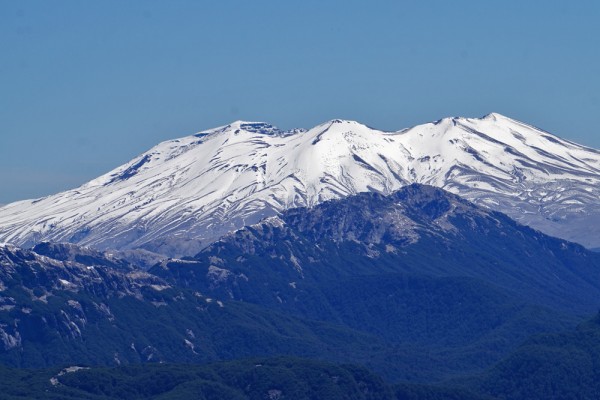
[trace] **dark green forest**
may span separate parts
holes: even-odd
[[[205,364],[166,364],[160,363],[136,364],[119,367],[85,367],[69,372],[69,368],[27,369],[0,367],[0,398],[9,400],[40,399],[65,399],[104,400],[147,399],[282,399],[464,400],[535,400],[558,399],[565,400],[598,399],[600,394],[600,313],[570,332],[534,335],[504,359],[483,373],[460,377],[436,384],[392,383],[360,366],[289,357],[255,358]]]

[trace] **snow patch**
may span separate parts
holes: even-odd
[[[212,283],[213,284],[219,284],[224,282],[233,274],[229,270],[217,267],[213,265],[210,265],[208,269],[207,277]]]

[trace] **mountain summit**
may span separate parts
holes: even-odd
[[[600,247],[600,232],[590,232],[600,226],[600,152],[559,138],[530,125],[493,113],[481,118],[447,118],[395,132],[380,131],[352,121],[332,120],[308,130],[283,131],[267,123],[239,121],[193,135],[161,143],[127,163],[75,189],[39,199],[16,202],[0,208],[0,240],[26,246],[43,241],[73,242],[102,249],[111,248],[123,249],[140,247],[171,255],[192,254],[223,234],[294,207],[315,205],[327,200],[369,191],[388,194],[410,183],[423,183],[443,188],[484,206],[506,213],[515,219],[547,233],[594,247]]]

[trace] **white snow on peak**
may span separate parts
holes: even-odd
[[[507,119],[509,118],[501,114],[494,112],[492,112],[481,118],[484,119],[489,119],[497,121],[497,120],[502,119]]]
[[[561,221],[581,216],[600,215],[600,152],[564,140],[532,126],[492,112],[482,118],[448,118],[395,132],[380,131],[354,121],[335,119],[306,130],[301,129],[285,131],[265,122],[237,121],[193,135],[163,142],[125,164],[75,189],[40,199],[13,203],[0,208],[0,239],[24,246],[45,240],[77,243],[102,249],[113,248],[155,247],[158,242],[168,246],[180,240],[209,242],[226,233],[292,207],[315,205],[323,201],[366,191],[389,193],[409,183],[425,183],[445,188],[483,205],[494,208],[550,233],[600,247],[600,236],[566,231]],[[183,255],[185,250],[163,250],[175,255]]]

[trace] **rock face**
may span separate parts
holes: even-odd
[[[123,249],[142,248],[167,255],[191,255],[224,234],[290,208],[316,205],[324,201],[367,191],[388,194],[408,184],[421,183],[443,188],[491,209],[504,212],[518,221],[550,234],[595,248],[600,246],[600,152],[566,141],[534,127],[497,114],[490,114],[480,119],[448,118],[396,132],[383,132],[352,121],[333,120],[308,130],[281,131],[268,124],[237,121],[229,125],[160,144],[126,164],[76,189],[44,198],[13,203],[0,208],[0,240],[28,247],[42,241],[77,243],[103,249]]]
[[[109,304],[116,299],[130,298],[139,301],[149,301],[153,298],[149,294],[170,288],[162,279],[147,273],[135,270],[124,261],[103,258],[98,254],[91,258],[92,251],[85,249],[77,250],[75,245],[56,246],[44,244],[39,246],[39,251],[50,253],[51,248],[62,255],[63,259],[49,257],[30,250],[25,250],[9,245],[0,245],[0,336],[3,346],[0,350],[0,359],[13,349],[15,354],[31,351],[30,342],[40,346],[47,345],[51,350],[53,340],[81,340],[85,335],[88,323],[95,327],[90,329],[95,332],[99,323],[112,324],[115,319]],[[60,349],[56,349],[55,361],[61,359]],[[68,258],[78,258],[81,255],[87,257],[78,261]]]
[[[155,275],[131,268],[126,262],[111,257],[103,259],[101,254],[71,245],[43,245],[37,249],[56,258],[8,245],[0,245],[0,364],[22,367],[35,367],[82,364],[107,365],[154,362],[185,362],[192,363],[269,354],[289,354],[312,357],[324,356],[331,359],[350,360],[358,350],[364,354],[380,339],[340,326],[330,326],[314,321],[306,321],[241,303],[228,303],[205,296],[198,292],[174,287]],[[73,260],[82,254],[87,256],[79,261]]]
[[[113,259],[103,259],[98,255],[96,259],[86,259],[74,260],[62,259],[55,255],[51,257],[37,253],[32,250],[21,249],[10,245],[2,245],[0,249],[0,284],[4,289],[14,286],[18,286],[26,291],[31,292],[32,299],[44,302],[53,296],[54,291],[85,292],[94,293],[107,298],[112,297],[121,298],[127,296],[142,298],[144,288],[157,287],[168,287],[164,281],[153,275],[135,269],[124,261]],[[46,245],[40,245],[39,248],[47,249]],[[82,250],[79,254],[86,254]],[[74,254],[78,253],[72,250]]]
[[[199,253],[193,261],[168,261],[154,267],[150,271],[175,283],[228,299],[256,302],[286,308],[322,309],[321,295],[328,290],[322,287],[353,276],[369,276],[401,273],[441,277],[472,278],[511,292],[513,296],[527,302],[575,313],[592,312],[600,305],[600,255],[575,244],[548,236],[515,222],[503,214],[485,209],[439,188],[414,184],[386,196],[375,193],[363,193],[338,200],[327,201],[312,208],[297,208],[226,235]],[[300,304],[298,294],[316,287],[323,289],[316,295],[303,294],[307,301],[316,303],[311,307]]]

